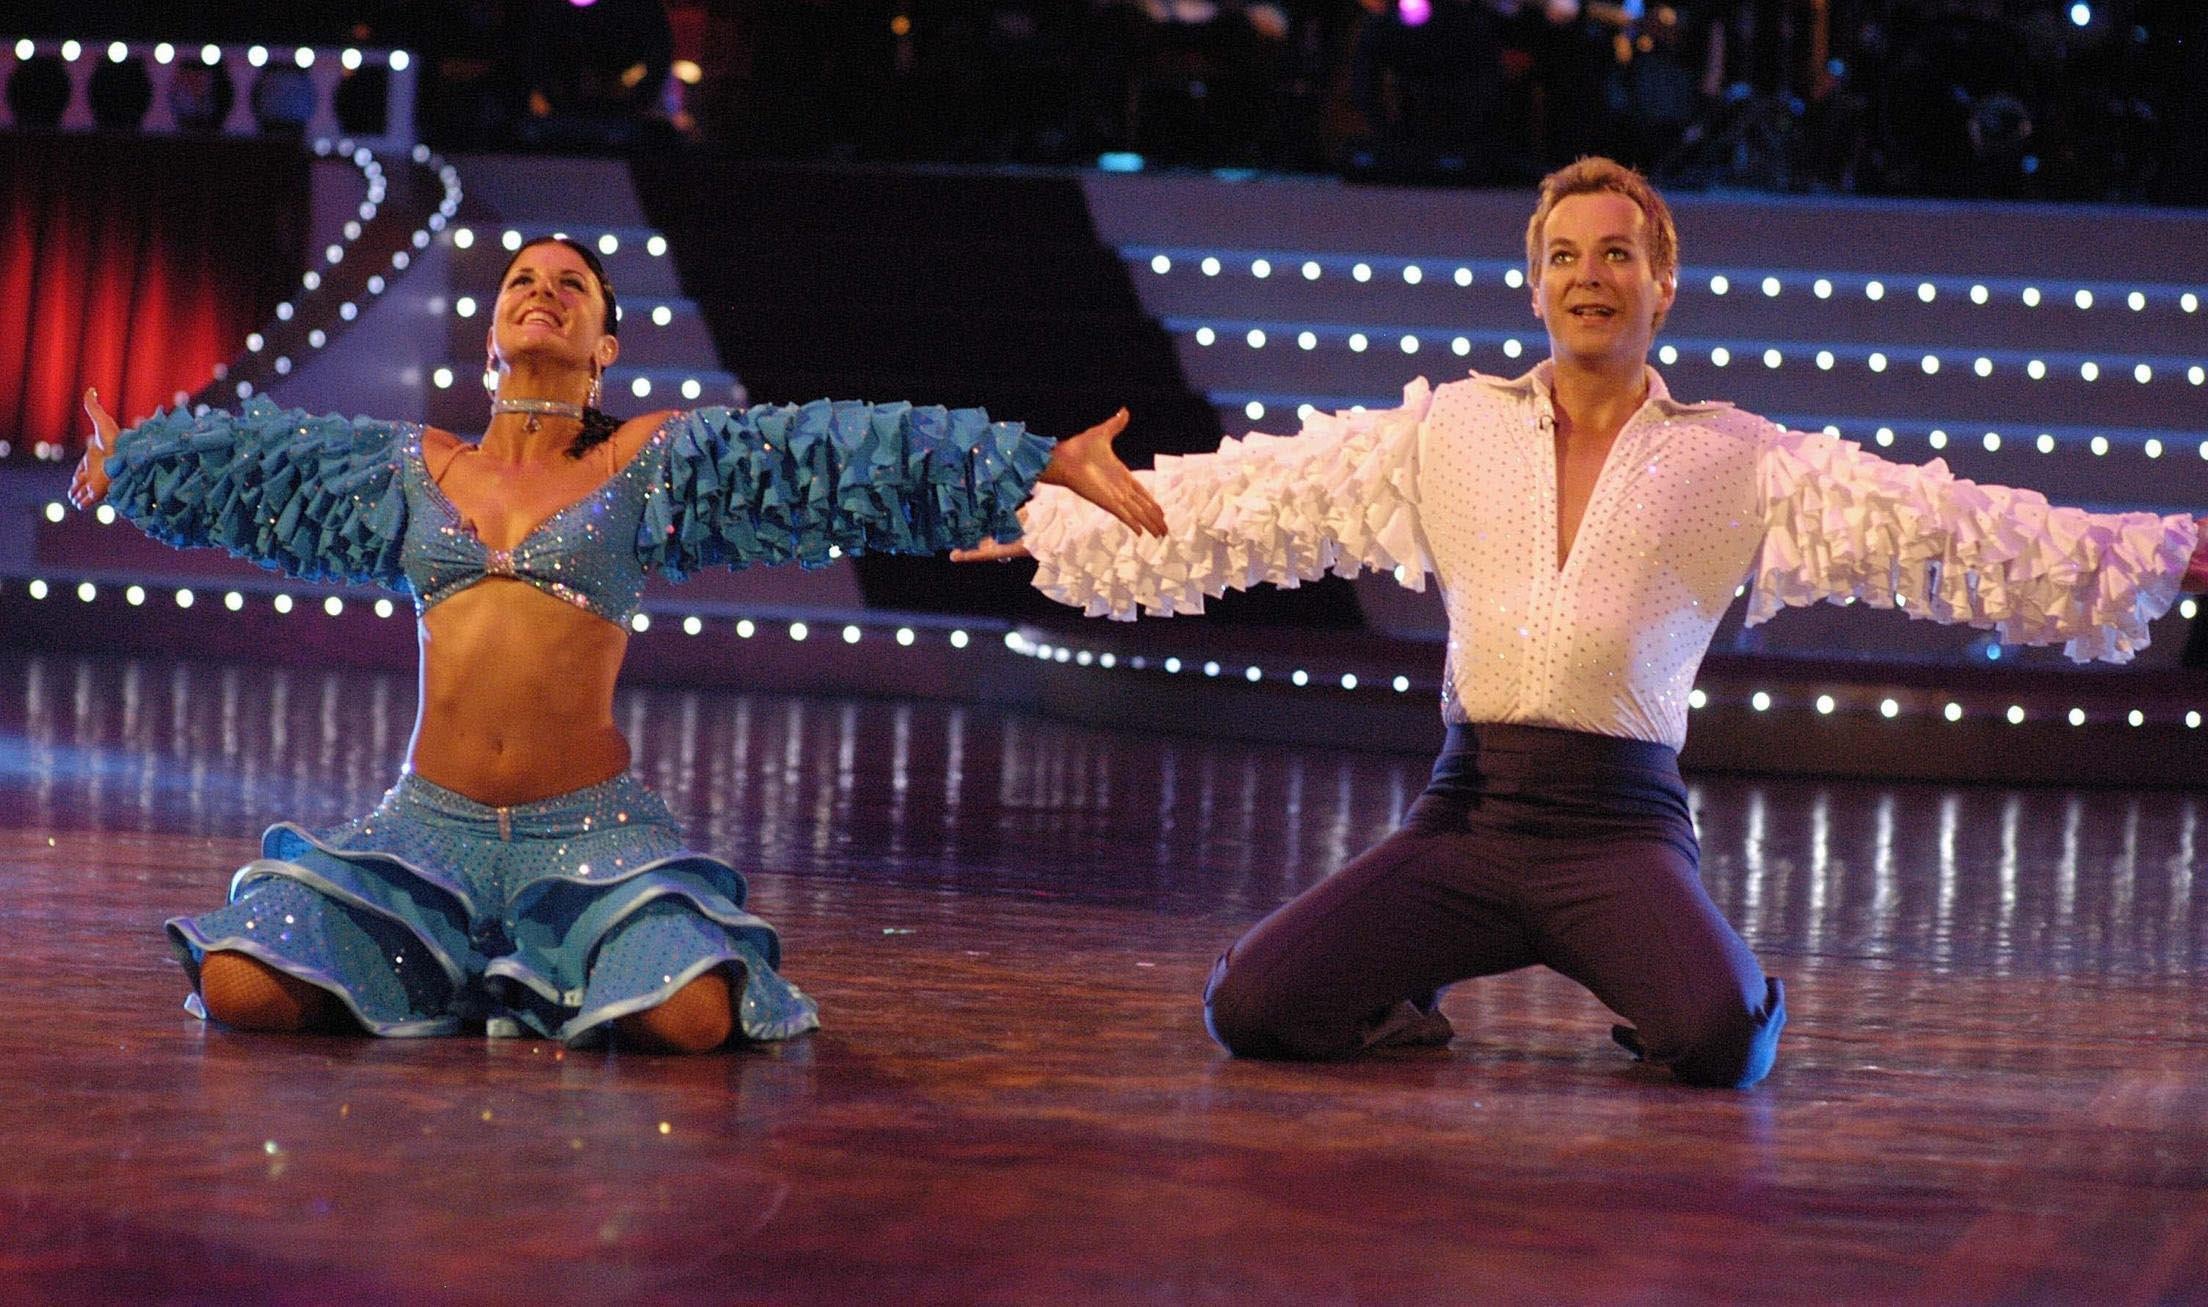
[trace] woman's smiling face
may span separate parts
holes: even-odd
[[[609,365],[617,345],[606,329],[606,304],[598,277],[579,254],[560,242],[547,240],[522,247],[507,268],[500,287],[489,342],[494,361],[510,364],[518,357],[531,354],[596,370]]]

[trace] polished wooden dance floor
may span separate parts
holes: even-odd
[[[1447,997],[1456,1046],[1324,1067],[1230,1062],[1205,1037],[1196,995],[1223,942],[1385,830],[1423,780],[1423,759],[1104,732],[951,704],[644,690],[622,700],[644,771],[706,846],[751,870],[757,907],[786,932],[789,973],[823,1002],[827,1028],[793,1044],[685,1059],[563,1050],[540,1042],[242,1036],[189,1019],[158,923],[212,905],[270,817],[330,823],[375,801],[405,740],[413,686],[398,676],[14,654],[0,659],[0,1086],[0,1298],[483,1301],[699,1300],[789,1302],[1878,1300],[2120,1302],[2208,1300],[2208,868],[2201,793],[1972,790],[1704,777],[1693,784],[1711,890],[1789,991],[1793,1016],[1777,1073],[1750,1094],[1684,1090],[1624,1059],[1593,1000],[1545,972],[1461,986]]]

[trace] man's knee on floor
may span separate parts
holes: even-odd
[[[1312,1020],[1312,1004],[1250,981],[1245,970],[1230,966],[1230,956],[1221,956],[1214,969],[1205,994],[1206,1024],[1214,1039],[1235,1056],[1261,1059],[1330,1060],[1353,1056],[1362,1047],[1357,1027],[1345,1022],[1338,1031]]]
[[[1785,1022],[1784,989],[1778,980],[1767,980],[1765,1001],[1755,1008],[1733,1003],[1698,1013],[1681,1031],[1680,1051],[1670,1060],[1674,1075],[1683,1083],[1697,1086],[1747,1089],[1762,1080],[1775,1064],[1778,1039]]]
[[[1207,1029],[1216,1042],[1236,1056],[1281,1056],[1272,1050],[1270,1033],[1261,1019],[1257,997],[1238,971],[1230,967],[1231,954],[1221,956],[1216,962],[1207,983],[1204,996],[1204,1010]]]

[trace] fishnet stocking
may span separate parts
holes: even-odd
[[[332,996],[322,989],[277,970],[246,954],[217,950],[206,955],[201,968],[201,998],[212,1018],[235,1029],[265,1032],[295,1032],[335,1026],[338,1013]],[[725,971],[717,970],[699,976],[655,1008],[620,1019],[615,1026],[624,1042],[655,1052],[706,1052],[728,1041],[735,1028],[732,985]]]
[[[275,969],[246,954],[230,951],[213,951],[203,958],[200,976],[201,996],[211,1018],[242,1031],[293,1032],[332,1025],[337,1010],[330,993]]]
[[[723,969],[705,973],[688,983],[659,1006],[617,1020],[616,1030],[623,1041],[649,1051],[692,1053],[708,1051],[726,1042],[735,1028],[730,979]]]

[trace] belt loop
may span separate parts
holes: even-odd
[[[511,842],[511,807],[501,806],[496,809],[499,831],[499,837],[502,842]]]

